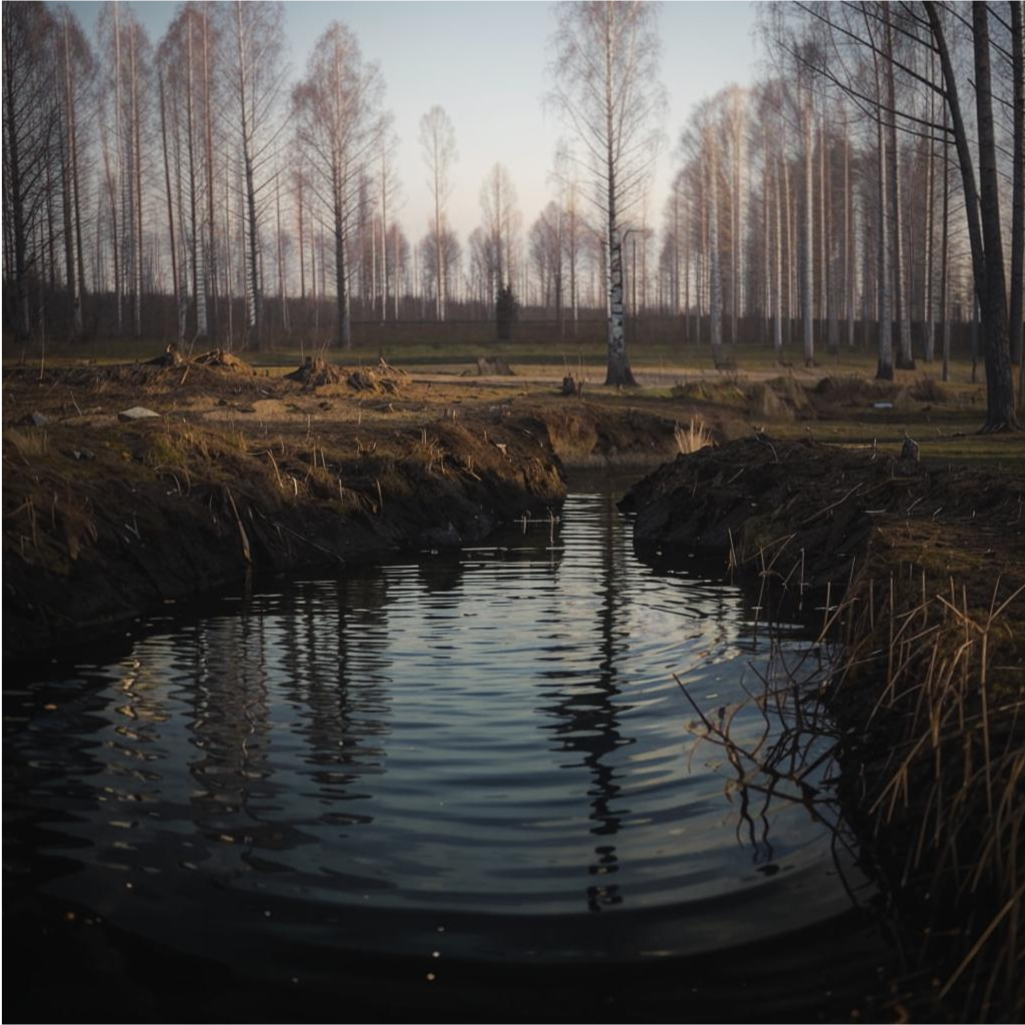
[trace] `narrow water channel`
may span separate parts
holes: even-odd
[[[672,675],[677,672],[700,703],[713,709],[742,700],[768,662],[771,642],[743,590],[689,564],[651,567],[634,556],[630,524],[616,510],[613,484],[587,481],[571,494],[555,523],[517,524],[483,548],[427,553],[333,578],[273,581],[145,619],[112,658],[108,648],[5,680],[4,798],[8,884],[31,889],[40,906],[101,924],[138,941],[274,984],[299,985],[320,957],[405,958],[417,966],[409,978],[438,982],[449,963],[505,965],[639,964],[713,955],[846,920],[859,879],[850,858],[837,858],[831,830],[798,803],[773,804],[754,832],[738,828],[738,806],[724,792],[725,773],[709,747],[691,756],[690,709]],[[809,645],[801,626],[776,626],[777,651]],[[760,732],[765,722],[753,710],[737,718],[736,735]]]

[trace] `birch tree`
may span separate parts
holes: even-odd
[[[513,278],[512,255],[513,240],[520,223],[520,215],[517,209],[517,196],[507,168],[500,163],[495,163],[481,186],[480,199],[483,226],[488,239],[493,268],[493,279],[491,285],[491,301],[495,302],[499,291]]]
[[[33,239],[37,236],[40,220],[45,211],[45,181],[51,137],[58,127],[56,110],[50,100],[53,84],[48,56],[48,39],[53,26],[51,17],[43,3],[5,3],[3,9],[3,95],[4,185],[5,223],[10,216],[10,243],[13,250],[15,301],[15,342],[25,345],[31,338],[30,279],[37,256]],[[5,258],[5,274],[10,272]]]
[[[334,253],[337,342],[344,349],[351,349],[349,242],[361,196],[361,187],[376,159],[381,130],[379,107],[382,87],[377,66],[364,62],[356,37],[348,27],[335,21],[318,39],[308,60],[306,76],[293,92],[293,111],[298,139],[305,154],[310,176],[310,186],[322,219],[331,233]]]
[[[457,156],[454,128],[448,115],[442,107],[435,105],[420,119],[420,145],[424,161],[428,171],[428,185],[435,210],[432,228],[434,239],[433,252],[435,256],[435,303],[437,320],[444,321],[446,313],[446,291],[449,276],[445,264],[448,232],[445,221],[447,201],[451,192],[451,167]]]
[[[564,4],[557,9],[558,24],[553,40],[552,73],[556,84],[548,100],[578,145],[573,148],[605,229],[608,309],[606,385],[636,384],[627,355],[624,323],[623,268],[623,227],[642,198],[660,148],[664,93],[658,82],[659,48],[656,7],[636,0],[619,3],[591,2]]]
[[[282,4],[264,0],[236,1],[223,9],[226,23],[222,35],[222,58],[226,87],[225,121],[233,131],[234,168],[242,196],[244,277],[248,334],[253,345],[260,345],[263,319],[263,295],[261,239],[265,221],[272,208],[277,149],[284,122],[280,115],[279,103],[287,69],[283,61],[284,43],[283,12]]]
[[[82,136],[83,115],[88,109],[95,65],[92,51],[69,7],[65,5],[58,9],[57,43],[60,107],[62,121],[60,137],[63,218],[66,277],[72,312],[71,335],[78,338],[83,332],[83,304],[86,291],[83,234],[83,182],[86,176],[88,143]]]

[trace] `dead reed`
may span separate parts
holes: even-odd
[[[679,424],[675,424],[674,433],[678,451],[682,454],[689,454],[714,444],[711,431],[702,422],[692,415],[690,419],[688,428],[682,428]]]
[[[1025,585],[1010,588],[997,579],[987,604],[972,606],[967,588],[948,578],[943,585],[912,568],[885,581],[858,580],[835,607],[827,591],[818,641],[796,652],[770,639],[772,653],[743,703],[710,711],[701,708],[686,688],[685,674],[675,677],[697,717],[691,726],[699,744],[715,744],[733,770],[725,789],[738,803],[738,839],[769,853],[769,809],[777,802],[799,803],[831,829],[837,842],[849,847],[853,831],[900,916],[905,971],[895,985],[891,1008],[895,1014],[942,1015],[957,1020],[1020,1020],[1025,1004],[1021,903],[1025,890],[1025,753],[1020,632],[1025,620]],[[734,728],[742,712],[755,709],[764,722],[757,736]],[[758,604],[768,609],[767,586],[782,578],[762,554],[763,595]]]

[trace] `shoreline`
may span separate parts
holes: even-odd
[[[1025,886],[1025,851],[1019,827],[1025,804],[1019,783],[1025,763],[1025,587],[1025,475],[964,467],[933,466],[765,437],[680,457],[637,484],[622,504],[635,512],[638,543],[719,552],[776,595],[799,603],[805,593],[842,595],[833,614],[846,632],[847,657],[825,696],[843,738],[839,751],[842,801],[872,874],[883,888],[905,971],[892,984],[889,1010],[896,1016],[958,1020],[1016,1020],[1025,1005],[1025,987],[1014,969],[1023,952],[1016,918]]]
[[[191,364],[186,368],[139,365],[97,369],[53,369],[40,380],[34,372],[7,372],[5,383],[5,661],[27,660],[110,631],[149,608],[241,582],[250,574],[327,570],[420,548],[456,547],[477,541],[523,515],[544,515],[564,499],[566,468],[650,467],[675,449],[673,421],[632,409],[612,410],[575,399],[563,407],[480,403],[466,409],[416,393],[398,372],[359,372],[360,392],[338,379],[316,387]],[[150,415],[124,422],[117,411],[141,405]]]

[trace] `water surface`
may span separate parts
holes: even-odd
[[[742,829],[710,747],[690,758],[692,713],[672,675],[678,673],[699,702],[711,710],[741,700],[766,665],[770,643],[741,589],[689,564],[653,568],[638,560],[608,487],[571,494],[557,523],[515,525],[492,545],[453,553],[431,552],[336,578],[273,582],[145,619],[120,655],[61,665],[6,685],[4,775],[8,866],[34,879],[46,897],[88,910],[122,930],[210,958],[269,960],[267,971],[288,975],[313,948],[491,960],[635,960],[706,953],[828,921],[851,907],[828,829],[799,805],[773,804],[755,833]],[[783,626],[775,637],[784,650],[808,646],[801,628]],[[762,717],[745,711],[734,725],[739,737],[761,732]]]

